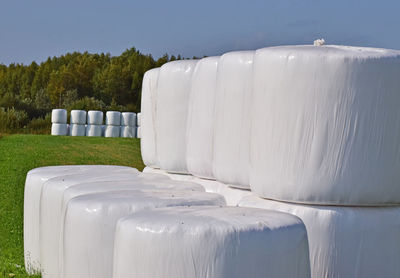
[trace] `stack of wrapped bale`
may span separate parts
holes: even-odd
[[[107,111],[106,114],[106,123],[104,135],[106,137],[120,137],[120,132],[121,116],[121,112],[115,111]]]
[[[67,111],[63,109],[53,109],[52,112],[51,120],[52,124],[51,131],[51,135],[68,135],[67,116]]]
[[[190,99],[197,98],[193,103],[189,102],[189,113],[201,118],[197,120],[190,116],[188,125],[170,126],[171,142],[163,134],[167,124],[155,124],[154,133],[155,147],[152,152],[148,149],[142,149],[146,156],[154,158],[145,161],[147,166],[158,166],[172,178],[191,180],[205,185],[207,191],[219,192],[240,206],[264,208],[287,212],[299,216],[305,223],[309,239],[312,277],[399,277],[400,239],[400,112],[398,108],[400,104],[400,52],[391,50],[340,46],[326,46],[319,44],[315,46],[274,47],[257,50],[251,59],[251,53],[227,53],[219,59],[216,72],[216,79],[208,77],[208,98],[203,89],[191,90]],[[156,106],[157,121],[166,121],[160,102],[164,96],[177,103],[160,88],[160,82],[165,82],[159,73]],[[255,194],[248,191],[236,190],[237,196],[221,186],[221,182],[235,187],[250,188]],[[180,111],[181,120],[187,116],[180,108],[186,105],[182,97],[175,112]],[[190,173],[201,178],[172,174],[177,172]],[[209,134],[208,140],[199,140],[198,134]],[[213,117],[200,117],[206,111]],[[184,152],[185,160],[177,156]],[[147,167],[147,172],[158,171]],[[205,63],[206,57],[197,64]],[[196,91],[204,94],[194,96]]]
[[[102,135],[103,114],[103,113],[104,112],[100,111],[90,110],[92,111],[88,111],[87,118],[86,136],[90,136],[101,137]]]
[[[136,113],[130,112],[125,112],[121,113],[121,129],[120,133],[121,137],[130,138],[135,138],[136,136]]]
[[[70,116],[70,135],[73,136],[85,136],[86,134],[86,120],[87,112],[83,110],[72,110]]]

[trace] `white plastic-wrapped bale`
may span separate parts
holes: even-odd
[[[122,112],[121,115],[121,126],[126,126],[135,127],[136,125],[136,113],[130,112]]]
[[[157,111],[155,128],[156,132],[156,144],[159,167],[170,172],[183,173],[187,173],[186,158],[186,130],[188,111],[188,104],[192,74],[197,62],[193,60],[185,60],[183,61],[175,61],[164,64],[161,68],[159,73],[157,90],[156,107]]]
[[[227,53],[221,56],[218,65],[216,93],[215,114],[214,143],[214,150],[213,169],[215,178],[219,181],[229,184],[234,187],[249,188],[249,150],[250,118],[249,118],[251,98],[252,70],[254,51],[239,51]]]
[[[137,126],[141,126],[142,124],[142,115],[140,111],[138,114],[137,112]]]
[[[136,136],[137,138],[141,138],[142,135],[140,134],[142,134],[140,125],[139,127],[136,128]]]
[[[189,103],[187,129],[187,142],[186,157],[188,172],[196,176],[210,179],[214,179],[213,170],[213,142],[214,132],[215,110],[215,96],[217,69],[219,57],[208,57],[198,61],[193,73],[191,91],[189,98]]]
[[[355,207],[333,206],[317,206],[285,203],[252,196],[245,198],[240,202],[239,206],[261,208],[275,210],[290,213],[301,218],[305,225],[307,230],[310,251],[311,273],[313,278],[328,277],[352,277],[356,278],[375,277],[400,277],[400,207]]]
[[[70,136],[85,136],[86,134],[86,126],[83,124],[70,124]]]
[[[86,128],[86,136],[92,136],[101,137],[102,135],[102,126],[100,125],[88,124]]]
[[[156,68],[148,71],[144,74],[142,86],[141,103],[141,120],[143,124],[141,127],[141,153],[144,164],[149,167],[158,168],[156,148],[155,139],[156,134],[155,131],[156,107],[157,89],[158,77],[160,68]],[[138,139],[140,137],[137,135]]]
[[[104,172],[100,169],[96,172],[92,171],[85,173],[58,177],[50,179],[44,184],[41,192],[40,205],[40,216],[37,224],[39,227],[40,251],[42,264],[43,277],[59,277],[58,269],[59,263],[59,241],[62,228],[62,218],[65,204],[72,198],[87,193],[112,191],[117,190],[137,189],[146,187],[151,188],[177,188],[181,190],[204,191],[201,186],[193,183],[182,183],[178,184],[170,179],[166,176],[158,174],[144,174],[133,171],[121,171],[113,173],[106,168]]]
[[[107,111],[106,114],[106,125],[120,126],[121,122],[121,112],[115,111]]]
[[[59,246],[60,227],[62,227],[61,213],[63,194],[69,188],[86,182],[121,181],[129,181],[139,179],[139,172],[131,169],[116,171],[104,169],[103,172],[100,168],[96,171],[92,171],[84,173],[56,177],[49,180],[43,184],[40,199],[40,213],[38,218],[40,255],[42,272],[42,276],[53,278],[59,277],[59,262],[58,258]]]
[[[200,185],[204,188],[206,192],[212,193],[216,193],[222,195],[225,199],[227,205],[232,206],[236,206],[239,204],[240,200],[249,195],[255,195],[251,191],[244,189],[233,188],[223,183],[217,181],[201,178],[195,177],[191,175],[174,174],[168,173],[160,169],[155,169],[150,167],[146,167],[143,169],[143,173],[161,174],[167,176],[175,181],[189,181]]]
[[[255,55],[253,93],[251,140],[251,171],[250,182],[252,190],[264,197],[273,199],[314,204],[361,205],[400,204],[400,108],[400,77],[400,51],[380,49],[338,46],[331,46],[298,46],[274,47],[257,50]]]
[[[120,137],[120,126],[108,125],[106,125],[105,130],[105,135],[103,136],[108,137]]]
[[[67,124],[52,123],[51,130],[51,135],[64,135],[64,136],[68,134],[68,128]]]
[[[136,127],[134,126],[121,126],[120,135],[120,137],[129,138],[135,138],[136,136]]]
[[[176,278],[199,277],[237,278],[248,277],[257,278],[266,277],[277,278],[310,277],[310,267],[308,259],[308,246],[306,229],[300,219],[289,214],[267,210],[235,207],[174,207],[142,211],[121,219],[117,225],[115,240],[113,278],[135,277],[150,278],[155,277]]]
[[[65,124],[67,123],[67,111],[64,109],[53,109],[52,112],[51,117],[51,121],[52,123]]]
[[[25,268],[30,275],[41,271],[39,235],[40,227],[40,200],[43,184],[48,180],[55,177],[62,176],[73,173],[102,172],[112,172],[127,171],[126,169],[137,173],[137,170],[129,167],[115,166],[87,165],[76,165],[71,166],[54,166],[37,168],[28,172],[25,183],[24,202],[24,248]]]
[[[82,110],[72,110],[70,114],[70,122],[71,124],[84,125],[86,124],[86,118],[87,114],[86,111]]]
[[[107,278],[112,277],[112,268],[114,240],[116,222],[122,217],[126,216],[141,210],[146,210],[152,208],[174,206],[215,205],[225,205],[224,200],[222,196],[215,194],[201,192],[165,190],[131,190],[125,191],[89,194],[77,197],[69,201],[66,209],[64,221],[63,244],[62,251],[63,255],[61,268],[64,278],[74,277],[75,278],[83,277],[88,278]]]
[[[87,124],[90,125],[102,125],[103,123],[103,112],[101,111],[89,110],[87,116]]]

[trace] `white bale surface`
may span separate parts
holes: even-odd
[[[83,124],[70,124],[70,136],[85,136],[86,134],[86,126]]]
[[[107,111],[106,114],[106,125],[109,125],[120,126],[121,122],[121,112],[115,111]]]
[[[263,199],[254,196],[245,198],[241,201],[240,206],[261,208],[281,211],[293,214],[302,219],[306,227],[309,241],[311,269],[312,278],[329,277],[352,277],[356,278],[379,277],[400,277],[400,207],[351,207],[329,206],[317,206],[293,204]]]
[[[67,124],[52,123],[51,130],[51,135],[64,135],[62,136],[68,135],[68,128]]]
[[[40,234],[42,266],[44,273],[44,277],[58,277],[57,271],[59,260],[59,241],[63,226],[63,217],[66,205],[71,198],[86,194],[100,192],[142,189],[170,189],[186,191],[204,191],[203,187],[195,183],[173,181],[164,175],[156,174],[144,174],[144,173],[109,175],[105,176],[97,173],[88,175],[87,174],[79,175],[63,176],[51,179],[43,185],[41,197],[40,224]]]
[[[165,190],[132,190],[124,191],[90,194],[74,198],[69,201],[65,214],[64,223],[62,258],[63,263],[62,268],[63,277],[107,278],[112,277],[112,269],[115,228],[117,222],[120,218],[131,214],[141,210],[147,210],[151,208],[174,206],[215,205],[221,206],[225,204],[222,196],[215,194],[200,192]]]
[[[42,271],[42,276],[53,278],[59,277],[58,247],[60,232],[60,227],[62,219],[61,215],[63,194],[66,189],[87,182],[120,181],[135,180],[139,178],[140,173],[136,169],[130,170],[129,168],[126,170],[114,171],[100,168],[96,171],[92,171],[84,173],[61,176],[50,179],[43,184],[40,199],[40,213],[38,218],[40,255]]]
[[[106,125],[105,130],[105,135],[103,136],[108,137],[120,137],[120,126],[108,125]]]
[[[70,116],[70,124],[86,125],[86,120],[87,112],[83,110],[72,110]]]
[[[121,126],[126,126],[135,127],[136,125],[136,113],[130,112],[122,112],[121,115]]]
[[[137,112],[137,126],[142,126],[142,115],[140,111],[138,114]]]
[[[139,127],[136,128],[136,136],[137,138],[141,138],[142,134],[141,128],[143,128],[139,126]]]
[[[213,144],[214,130],[215,112],[216,80],[219,57],[209,57],[199,60],[193,72],[191,91],[189,99],[187,130],[187,143],[186,156],[188,172],[196,176],[210,179],[214,179],[213,170]]]
[[[249,118],[251,98],[252,70],[254,51],[239,51],[227,53],[221,56],[218,66],[215,109],[214,150],[213,169],[216,180],[241,188],[249,188],[249,154],[250,118]]]
[[[129,138],[136,138],[136,127],[134,126],[121,126],[120,131],[120,137]]]
[[[113,278],[137,277],[148,278],[156,277],[175,278],[200,278],[207,277],[230,278],[241,278],[245,277],[258,278],[292,278],[297,277],[305,278],[310,277],[310,267],[308,259],[308,246],[306,229],[300,219],[289,214],[267,210],[232,207],[176,207],[148,210],[142,211],[121,219],[117,225],[115,240]]]
[[[87,116],[87,124],[90,125],[102,125],[103,123],[103,112],[101,111],[89,110]]]
[[[257,50],[254,62],[254,78],[253,91],[251,149],[251,174],[250,183],[253,191],[264,197],[281,200],[316,204],[359,205],[379,205],[400,203],[400,102],[400,51],[380,49],[328,45],[326,46],[298,46],[274,47]]]
[[[51,121],[53,123],[66,124],[67,122],[67,111],[64,109],[54,109],[52,110]]]
[[[86,128],[86,136],[88,136],[93,137],[93,136],[97,137],[101,137],[102,135],[102,126],[100,125],[88,124]]]
[[[143,161],[146,166],[154,167],[158,167],[157,158],[156,146],[155,141],[156,132],[155,131],[156,109],[157,87],[160,68],[156,68],[148,71],[144,74],[142,86],[141,103],[141,123],[142,121],[141,130],[141,153]]]
[[[143,169],[143,173],[149,173],[165,175],[171,179],[175,181],[187,181],[201,185],[205,190],[207,192],[212,193],[216,193],[224,196],[227,205],[232,206],[237,206],[241,200],[245,197],[250,195],[254,195],[252,192],[246,189],[241,189],[233,188],[223,183],[216,181],[195,177],[191,175],[187,175],[175,174],[168,173],[160,169],[155,169],[150,167],[146,167]]]
[[[187,173],[186,158],[186,130],[188,111],[188,104],[192,74],[197,62],[193,60],[186,60],[182,61],[175,61],[164,64],[161,68],[159,73],[157,90],[156,107],[157,111],[155,128],[156,132],[156,144],[158,160],[160,168],[164,169],[170,172],[183,173]]]
[[[73,165],[69,166],[54,166],[37,168],[29,171],[26,178],[24,196],[24,248],[25,268],[30,275],[41,271],[39,234],[40,228],[40,201],[43,184],[48,180],[55,177],[67,175],[72,173],[103,172],[109,172],[113,171],[118,172],[124,172],[128,169],[134,172],[138,172],[137,170],[129,167],[115,166],[89,165]]]

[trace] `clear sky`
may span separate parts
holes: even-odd
[[[144,0],[140,1],[116,0],[0,0],[0,63],[7,64],[14,62],[28,64],[34,60],[38,62],[45,60],[49,56],[54,56],[74,51],[104,52],[118,55],[128,48],[134,46],[143,53],[148,53],[157,58],[166,53],[187,57],[209,55],[216,55],[232,50],[255,49],[266,46],[286,44],[311,44],[314,39],[323,37],[330,44],[341,44],[363,46],[370,46],[400,49],[400,0],[387,1],[381,0],[370,1],[334,0],[328,1],[306,0],[268,0],[260,1],[208,0],[186,1],[170,0],[158,1]]]

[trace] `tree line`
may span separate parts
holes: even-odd
[[[160,66],[167,62],[182,59],[180,55],[176,57],[167,54],[156,60],[150,55],[146,55],[141,53],[133,47],[125,51],[119,56],[112,56],[108,54],[95,54],[75,52],[56,57],[50,57],[45,61],[39,64],[33,61],[30,65],[16,64],[4,65],[0,64],[0,132],[27,127],[32,129],[37,125],[49,125],[51,109],[56,108],[92,110],[113,110],[138,112],[140,108],[140,95],[143,76],[147,70]]]

